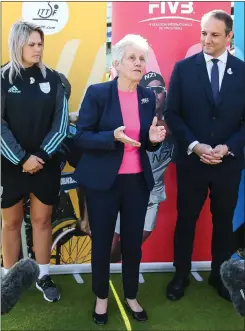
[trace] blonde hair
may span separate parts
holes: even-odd
[[[44,34],[41,28],[34,24],[27,22],[22,21],[18,21],[14,23],[10,31],[8,42],[9,53],[10,61],[1,69],[3,78],[6,71],[9,69],[9,82],[13,85],[13,79],[17,77],[17,76],[21,76],[21,69],[25,69],[23,63],[22,59],[23,47],[28,41],[31,33],[35,31],[39,33],[43,44],[44,42]],[[40,62],[36,65],[39,67],[44,78],[46,78],[46,66],[42,63],[42,59],[40,57]]]
[[[145,58],[146,62],[148,60],[149,46],[148,41],[139,35],[129,34],[128,34],[114,45],[112,48],[112,62],[119,61],[120,63],[125,54],[125,51],[126,47],[131,46],[135,47],[137,49],[143,50],[145,54]]]

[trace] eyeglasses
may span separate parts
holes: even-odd
[[[154,91],[159,94],[163,92],[167,93],[166,92],[166,88],[162,86],[148,86],[146,87]]]

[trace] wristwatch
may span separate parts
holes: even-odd
[[[226,155],[228,156],[231,155],[229,156],[234,156],[234,155],[231,151],[230,147],[226,145],[228,149],[228,151]]]

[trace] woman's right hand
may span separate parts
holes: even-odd
[[[23,172],[27,172],[32,174],[42,169],[43,169],[43,165],[45,162],[40,158],[34,155],[31,155],[28,159],[23,165]]]
[[[141,145],[141,143],[137,141],[132,139],[125,134],[124,131],[126,127],[125,126],[121,126],[114,130],[114,134],[115,140],[123,143],[126,144],[136,147],[140,147]]]

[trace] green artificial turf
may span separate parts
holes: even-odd
[[[147,311],[150,320],[144,324],[133,320],[128,314],[132,330],[244,330],[244,320],[235,311],[232,304],[218,297],[216,293],[207,283],[208,273],[201,273],[204,280],[203,282],[198,282],[191,276],[191,285],[186,291],[186,296],[177,302],[171,302],[165,298],[165,289],[168,282],[173,275],[169,273],[153,273],[149,274],[144,274],[145,284],[140,284],[139,301]],[[107,326],[98,326],[94,324],[91,317],[94,301],[94,296],[91,291],[91,275],[83,275],[84,284],[77,284],[72,275],[66,275],[53,277],[61,292],[62,297],[60,301],[55,303],[49,303],[44,300],[41,293],[33,287],[23,295],[17,305],[8,315],[2,316],[2,330],[120,330],[127,330],[111,290],[108,311],[109,315],[109,320]],[[120,274],[114,274],[110,277],[120,298],[123,299],[122,287]]]

